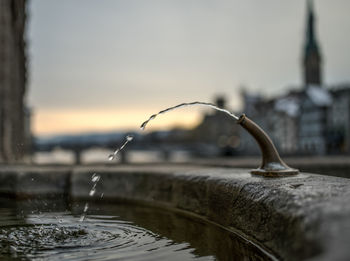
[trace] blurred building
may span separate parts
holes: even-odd
[[[314,17],[312,2],[308,0],[307,22],[303,61],[304,81],[304,89],[301,96],[301,104],[299,122],[299,146],[301,151],[308,154],[325,154],[327,151],[327,112],[329,107],[332,103],[332,97],[326,88],[322,84],[322,75],[321,70],[322,66],[322,62],[320,50],[316,37],[315,30],[315,15]]]
[[[248,117],[254,121],[263,129],[267,132],[277,148],[282,154],[294,154],[298,149],[298,125],[300,109],[300,92],[294,91],[285,95],[270,99],[265,99],[261,96],[255,96],[244,92],[242,95],[245,106],[244,111]],[[243,129],[241,131],[242,142],[241,149],[243,154],[258,154],[260,150],[254,139]]]
[[[307,5],[307,19],[305,41],[303,60],[302,64],[303,64],[304,85],[316,85],[320,86],[322,83],[322,60],[319,45],[316,38],[315,25],[315,18],[312,1],[308,0]]]
[[[239,127],[235,120],[230,116],[222,112],[213,110],[205,114],[201,123],[192,130],[192,139],[196,142],[202,144],[203,148],[205,146],[205,151],[212,151],[212,155],[206,155],[209,156],[228,156],[236,154],[240,144]],[[221,108],[226,109],[226,104],[225,97],[220,96],[216,98],[216,102],[217,107]]]
[[[298,124],[300,112],[300,94],[297,92],[291,92],[286,95],[274,101],[274,112],[271,116],[272,120],[273,138],[281,151],[285,154],[294,154],[298,149]]]
[[[325,154],[329,151],[327,149],[328,137],[328,133],[327,122],[328,110],[332,103],[332,97],[328,90],[320,86],[314,85],[307,85],[306,90],[302,93],[301,106],[299,120],[299,147],[300,151],[306,154]]]
[[[315,30],[315,16],[311,0],[307,1],[307,14],[305,36],[305,42],[303,50],[302,66],[304,82],[302,86],[283,95],[267,100],[260,96],[244,93],[243,96],[245,106],[244,110],[248,116],[258,123],[265,131],[269,133],[276,146],[282,154],[305,154],[312,155],[332,153],[350,153],[350,84],[335,88],[327,88],[322,83],[322,57]],[[258,152],[258,148],[254,141],[248,138],[242,136],[244,153],[255,154]]]
[[[28,152],[30,135],[28,132],[29,127],[29,114],[26,109],[24,101],[26,82],[26,64],[25,43],[24,39],[26,20],[26,0],[1,0],[0,3],[0,162],[4,162],[9,163],[14,162],[23,161]]]
[[[334,103],[333,101],[329,107],[327,118],[327,129],[328,131],[327,142],[328,140],[327,147],[329,153],[350,153],[350,84],[344,84],[339,86],[332,88],[331,93]]]

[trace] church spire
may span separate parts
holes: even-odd
[[[303,61],[304,69],[304,83],[306,86],[312,84],[321,85],[322,81],[321,78],[321,57],[318,45],[315,34],[315,20],[312,0],[308,0],[307,5],[307,9],[308,9],[307,13],[306,38],[304,50],[304,57]]]

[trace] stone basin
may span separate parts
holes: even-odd
[[[88,193],[91,188],[91,174],[98,173],[101,177],[98,190],[104,192],[103,196],[95,199],[99,201],[114,202],[134,202],[182,212],[207,220],[241,235],[282,260],[349,260],[350,256],[349,244],[350,240],[350,180],[342,178],[306,173],[291,177],[277,178],[269,178],[252,175],[248,169],[209,167],[194,165],[152,165],[88,166],[67,167],[63,166],[1,166],[0,171],[0,194],[20,198],[39,196],[46,197],[69,197],[74,200],[89,199]]]

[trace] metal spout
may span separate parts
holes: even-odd
[[[239,124],[251,134],[257,142],[261,150],[262,154],[262,162],[260,168],[251,170],[252,174],[260,175],[270,177],[278,177],[294,175],[298,174],[299,170],[291,168],[280,158],[279,154],[272,141],[266,133],[255,123],[243,114],[240,117],[237,123]]]

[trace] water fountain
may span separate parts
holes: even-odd
[[[170,107],[150,116],[148,119],[141,124],[140,129],[144,130],[150,121],[154,120],[157,116],[174,110],[183,107],[199,105],[208,107],[228,115],[245,129],[249,132],[259,145],[262,155],[262,162],[259,168],[251,171],[252,174],[261,175],[271,177],[281,177],[291,175],[295,175],[300,172],[296,169],[290,168],[280,157],[278,152],[272,141],[266,133],[255,123],[244,114],[239,117],[227,110],[216,106],[214,104],[203,102],[192,102],[188,103],[182,103],[178,105]],[[125,142],[123,143],[121,147],[116,149],[113,154],[109,155],[108,159],[113,160],[117,155],[129,142],[133,140],[133,136],[128,135]]]
[[[190,260],[194,259],[207,260],[245,260],[346,260],[350,255],[347,245],[350,239],[349,216],[350,181],[346,179],[303,173],[289,167],[281,160],[272,142],[262,130],[244,115],[238,117],[231,115],[235,121],[248,131],[257,141],[262,151],[262,165],[255,170],[236,169],[195,165],[138,165],[96,166],[93,171],[99,174],[91,176],[91,166],[60,167],[56,166],[3,166],[0,170],[0,193],[5,199],[0,206],[0,230],[1,260],[53,260],[57,259],[74,260],[114,260],[120,258],[131,260]],[[124,143],[110,158],[115,157],[133,138],[128,136]],[[194,104],[187,103],[159,112],[164,113],[173,109]],[[159,114],[154,114],[140,127],[144,127]]]
[[[251,171],[252,174],[261,175],[269,177],[281,177],[291,175],[295,175],[300,172],[296,169],[290,168],[280,157],[278,152],[269,136],[256,124],[245,115],[243,114],[238,120],[238,124],[239,124],[252,135],[258,144],[261,150],[262,156],[262,162],[259,168]]]

